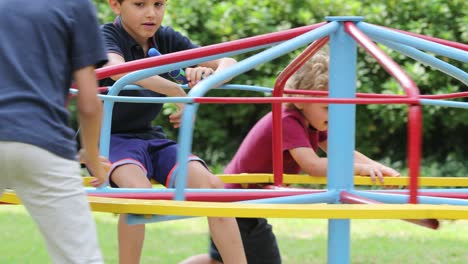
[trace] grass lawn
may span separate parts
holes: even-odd
[[[352,220],[351,263],[355,264],[390,263],[459,264],[468,263],[468,221],[442,221],[440,229],[436,231],[398,220]],[[177,263],[187,257],[192,255],[206,252],[208,245],[207,226],[205,218],[189,219],[151,224],[147,225],[146,239],[141,263],[157,263],[168,264]],[[2,240],[0,248],[0,263],[18,264],[33,263],[50,263],[42,238],[22,206],[0,205],[0,232]],[[270,219],[278,238],[283,258],[283,264],[316,264],[326,263],[327,257],[327,221],[310,219]],[[100,243],[107,263],[117,263],[116,216],[108,213],[94,213],[98,228]]]

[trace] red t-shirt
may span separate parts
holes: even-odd
[[[249,132],[231,161],[225,169],[225,173],[233,174],[246,173],[273,173],[272,146],[272,113],[270,112],[257,122]],[[295,162],[288,150],[300,147],[306,147],[313,148],[316,152],[318,149],[318,143],[327,140],[327,131],[318,131],[308,125],[306,128],[306,122],[300,111],[283,109],[282,115],[283,145],[283,172],[289,174],[298,174],[301,170],[300,166]]]

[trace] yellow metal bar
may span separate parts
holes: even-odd
[[[436,187],[468,187],[468,177],[419,177],[419,186]],[[409,182],[409,177],[384,177],[384,184],[379,183],[378,180],[374,185],[371,180],[370,177],[356,176],[354,178],[354,184],[357,185],[398,186],[408,186]],[[282,181],[286,184],[290,184],[294,183],[299,184],[326,184],[326,177],[322,177],[305,175],[284,175],[284,180]]]
[[[419,186],[446,187],[468,187],[468,177],[419,177]],[[272,174],[219,174],[218,176],[226,183],[273,183],[274,179]],[[377,181],[374,185],[369,177],[355,176],[354,181],[355,185],[397,186],[408,186],[409,182],[409,177],[385,177],[385,181],[383,185]],[[327,178],[323,176],[313,176],[296,174],[285,174],[283,180],[284,184],[327,184]]]
[[[468,187],[468,177],[419,177],[419,185],[429,187]],[[272,174],[220,174],[218,175],[224,183],[262,183],[271,184],[274,182]],[[374,185],[369,177],[355,176],[354,181],[355,185],[365,185],[388,186],[408,186],[409,177],[385,177],[385,181],[383,185],[377,181]],[[285,174],[283,180],[284,184],[327,184],[327,178],[322,176],[296,175],[291,174]],[[90,186],[89,183],[92,177],[84,177],[84,182],[85,186]]]
[[[273,174],[218,174],[217,176],[225,183],[273,183],[274,179]]]
[[[328,219],[430,219],[468,219],[468,206],[438,205],[406,204],[378,204],[374,205],[356,204],[252,204],[208,202],[197,202],[165,200],[147,200],[93,197],[89,196],[89,201],[93,211],[117,213],[127,213],[149,215],[170,215],[193,216],[224,217],[261,217],[284,218],[305,218]],[[17,204],[20,202],[14,192],[7,192],[0,198],[0,202],[12,203]]]
[[[13,204],[21,204],[21,202],[19,198],[17,196],[14,191],[8,191],[8,190],[4,192],[2,196],[0,196],[0,202],[4,203]]]

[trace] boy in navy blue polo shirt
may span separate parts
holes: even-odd
[[[5,188],[13,188],[38,226],[45,240],[50,256],[54,263],[103,263],[93,219],[83,186],[79,164],[76,160],[76,149],[73,130],[68,126],[69,114],[65,105],[72,79],[73,78],[79,91],[78,98],[78,112],[82,130],[82,144],[85,150],[83,159],[87,161],[87,165],[96,177],[92,184],[97,186],[105,182],[106,173],[99,161],[97,149],[101,116],[101,103],[97,97],[97,83],[94,71],[95,66],[101,66],[107,59],[93,4],[88,0],[65,1],[61,0],[15,0],[13,1],[0,1],[0,30],[1,34],[0,49],[0,172],[0,196]]]
[[[168,187],[173,187],[174,181],[173,173],[177,163],[177,143],[167,139],[160,127],[152,127],[151,123],[161,111],[162,104],[140,104],[116,103],[113,109],[110,152],[109,159],[112,163],[110,178],[112,186],[131,188],[151,188],[151,178]],[[115,65],[147,57],[149,48],[155,48],[162,54],[170,53],[199,47],[170,27],[161,26],[165,10],[166,0],[147,0],[143,1],[125,0],[109,0],[110,7],[118,17],[113,23],[106,24],[102,28],[110,65]],[[226,263],[247,263],[235,218],[208,218],[212,238]],[[127,225],[122,216],[119,221],[119,255],[120,263],[139,263],[144,237],[144,225]],[[135,83],[148,90],[121,91],[121,95],[146,97],[167,96],[186,96],[185,92],[178,84],[160,76],[153,76]],[[188,188],[224,188],[221,180],[211,173],[201,159],[192,155],[188,165]],[[237,62],[229,57],[200,64],[196,67],[185,69],[189,87],[195,85],[203,78],[232,65]],[[168,118],[178,128],[184,104],[178,104],[179,111]],[[101,85],[110,86],[123,75],[119,75],[103,81]]]

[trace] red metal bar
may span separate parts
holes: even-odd
[[[387,55],[369,38],[361,31],[357,27],[354,23],[350,22],[345,22],[345,29],[347,33],[351,35],[364,49],[372,55],[383,68],[397,80],[404,89],[406,93],[409,97],[415,98],[419,97],[419,89],[411,78],[404,72],[402,68]]]
[[[387,55],[361,31],[357,27],[353,22],[345,22],[345,31],[349,34],[368,52],[378,61],[380,65],[398,81],[405,91],[409,98],[417,100],[419,97],[419,90],[414,82],[402,69],[402,68]],[[422,110],[419,102],[411,105],[408,112],[408,162],[410,181],[410,192],[409,203],[418,203],[417,197],[418,187],[418,179],[420,167],[421,150],[422,120]]]
[[[272,103],[272,148],[273,170],[274,184],[280,187],[283,183],[283,152],[282,148],[283,142],[282,143],[283,138],[282,127],[282,104],[277,102],[278,103]]]
[[[373,99],[361,98],[329,98],[293,97],[251,97],[247,98],[243,97],[197,97],[192,99],[196,103],[232,103],[230,104],[239,103],[279,103],[277,104],[288,102],[305,102],[324,103],[347,104],[410,104],[420,102],[416,99],[406,98]]]
[[[235,202],[247,200],[251,200],[271,198],[282,197],[305,194],[310,194],[324,192],[326,190],[309,190],[306,189],[302,190],[294,190],[288,191],[282,190],[267,192],[261,192],[253,190],[248,192],[230,192],[226,189],[226,193],[204,192],[186,192],[185,197],[187,201],[223,202]],[[175,194],[166,192],[158,193],[134,193],[130,192],[120,193],[107,193],[103,192],[101,193],[88,193],[89,196],[93,196],[115,198],[137,199],[152,200],[173,200]]]
[[[284,87],[287,81],[303,64],[319,50],[329,41],[329,36],[324,38],[320,39],[315,42],[308,47],[298,56],[287,66],[285,68],[280,74],[276,80],[274,85],[273,96],[279,97],[283,96]]]
[[[419,98],[424,99],[450,99],[463,98],[468,97],[468,92],[458,92],[454,93],[443,94],[427,95],[420,95]],[[286,89],[282,91],[285,94],[296,94],[300,95],[321,96],[328,96],[328,91],[322,91],[300,90],[290,90]],[[409,98],[405,95],[386,94],[364,93],[356,93],[356,98]],[[104,87],[98,87],[98,93],[104,93],[108,91],[108,86]],[[78,94],[71,94],[70,92],[69,96],[74,97]]]
[[[322,22],[315,24],[291,29],[242,39],[207,46],[154,57],[137,60],[113,66],[104,67],[96,70],[98,80],[116,75],[157,66],[173,63],[215,55],[222,53],[230,52],[264,45],[288,40],[317,28],[326,24],[328,22]]]
[[[439,192],[423,191],[419,191],[419,195],[421,196],[440,197],[444,198],[461,199],[468,199],[468,193],[463,193],[443,192]],[[407,195],[410,193],[408,192],[403,192],[391,191],[387,190],[384,192],[380,192],[377,190],[374,191],[374,192],[394,194]]]
[[[425,99],[451,99],[468,97],[468,92],[458,92],[456,93],[443,94],[427,95],[420,95],[420,98]]]
[[[356,195],[350,193],[343,190],[340,194],[340,198],[341,202],[349,204],[384,204],[384,203],[371,199],[366,198]],[[433,229],[437,229],[439,226],[439,221],[436,219],[402,219],[402,220],[429,228]]]
[[[419,98],[424,99],[451,99],[468,97],[468,92],[457,92],[455,93],[442,94],[428,95],[420,95]],[[356,93],[356,97],[361,98],[409,98],[405,95],[385,94],[365,93]],[[294,94],[322,96],[328,96],[328,91],[322,91],[300,90],[290,90],[286,89],[283,94]]]
[[[272,104],[272,116],[273,120],[272,138],[273,172],[274,178],[274,185],[281,186],[283,181],[282,177],[283,173],[283,162],[282,139],[282,104],[277,102]],[[272,97],[282,97],[284,86],[288,78],[303,64],[326,43],[328,42],[328,37],[326,37],[314,42],[308,47],[284,69],[277,79],[274,86]]]
[[[285,186],[270,185],[266,185],[262,187],[264,188],[262,189],[277,190],[294,191],[312,190],[313,191],[327,191],[323,189],[317,189],[301,188]]]
[[[422,133],[422,108],[418,105],[411,105],[408,110],[408,130],[407,132],[408,136],[407,149],[408,155],[409,181],[409,188],[410,192],[409,199],[409,203],[418,204],[418,197],[417,199],[418,192],[420,169],[421,152],[422,146],[422,141],[421,137]]]

